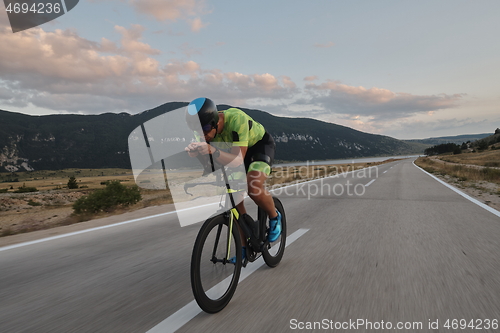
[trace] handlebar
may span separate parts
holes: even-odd
[[[185,183],[184,185],[184,189],[185,193],[190,195],[193,196],[193,194],[188,192],[188,189],[192,187],[203,185],[209,185],[218,186],[220,187],[225,186],[223,182],[219,182],[215,181],[213,182],[191,183]],[[247,184],[245,183],[237,183],[236,185],[237,189],[232,189],[233,191],[237,191],[237,192],[241,191],[246,190]]]

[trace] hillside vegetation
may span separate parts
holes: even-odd
[[[418,158],[415,163],[427,171],[441,177],[445,180],[465,190],[471,191],[473,195],[489,204],[499,206],[500,190],[500,132],[497,128],[496,134],[487,137],[480,140],[459,145],[449,146],[453,151],[438,155]],[[483,198],[488,196],[488,200]]]
[[[133,115],[122,113],[118,114],[108,113],[97,115],[64,115],[32,116],[0,110],[0,171],[14,172],[28,170],[58,170],[71,168],[88,169],[117,168],[131,169],[128,151],[128,135],[136,128],[145,122],[167,112],[186,106],[184,102],[173,102]],[[276,161],[295,161],[322,160],[376,156],[389,156],[405,154],[418,154],[423,152],[422,146],[385,136],[361,132],[347,127],[306,118],[287,118],[274,116],[263,111],[244,109],[251,117],[263,124],[267,130],[275,139],[277,147]],[[220,110],[228,109],[229,105],[218,105]]]

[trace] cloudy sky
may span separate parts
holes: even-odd
[[[201,96],[212,98],[216,103],[259,109],[281,116],[314,118],[347,126],[367,132],[389,135],[401,139],[493,132],[500,124],[500,1],[426,1],[382,1],[282,0],[278,1],[140,0],[81,0],[73,10],[55,20],[22,32],[12,33],[4,7],[0,12],[0,109],[35,115],[66,113],[96,114],[107,112],[126,112],[134,114],[171,101],[188,101]]]

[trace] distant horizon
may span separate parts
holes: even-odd
[[[0,109],[2,111],[21,114],[29,116],[39,117],[43,116],[64,115],[83,115],[81,116],[90,115],[100,115],[108,113],[118,114],[122,113],[126,113],[132,116],[145,112],[169,103],[187,103],[189,102],[177,101],[172,102],[168,102],[158,105],[158,106],[134,113],[132,113],[125,111],[107,111],[100,113],[95,114],[73,113],[65,113],[57,112],[59,113],[39,114],[33,115],[25,113],[20,111],[16,111]],[[451,135],[436,136],[417,138],[404,139],[388,135],[361,131],[362,132],[370,134],[381,135],[392,137],[398,140],[407,141],[416,140],[437,139],[450,138],[464,136],[479,136],[488,134],[493,135],[495,131],[495,128],[492,132],[474,133],[470,133]],[[298,118],[291,116],[278,116],[270,113],[264,110],[259,109],[254,107],[241,107],[241,108],[248,109],[256,110],[264,112],[276,117],[293,118]],[[347,126],[340,124],[330,122],[313,118],[303,116],[299,118],[305,118],[322,121],[322,122],[334,124],[339,125],[357,130],[357,129]],[[230,105],[225,103],[221,103],[218,105]],[[240,108],[239,106],[234,106],[232,107]]]

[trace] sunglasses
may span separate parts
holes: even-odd
[[[202,125],[202,130],[204,134],[206,134],[212,130],[213,128],[214,127],[210,124],[208,124],[203,126]]]

